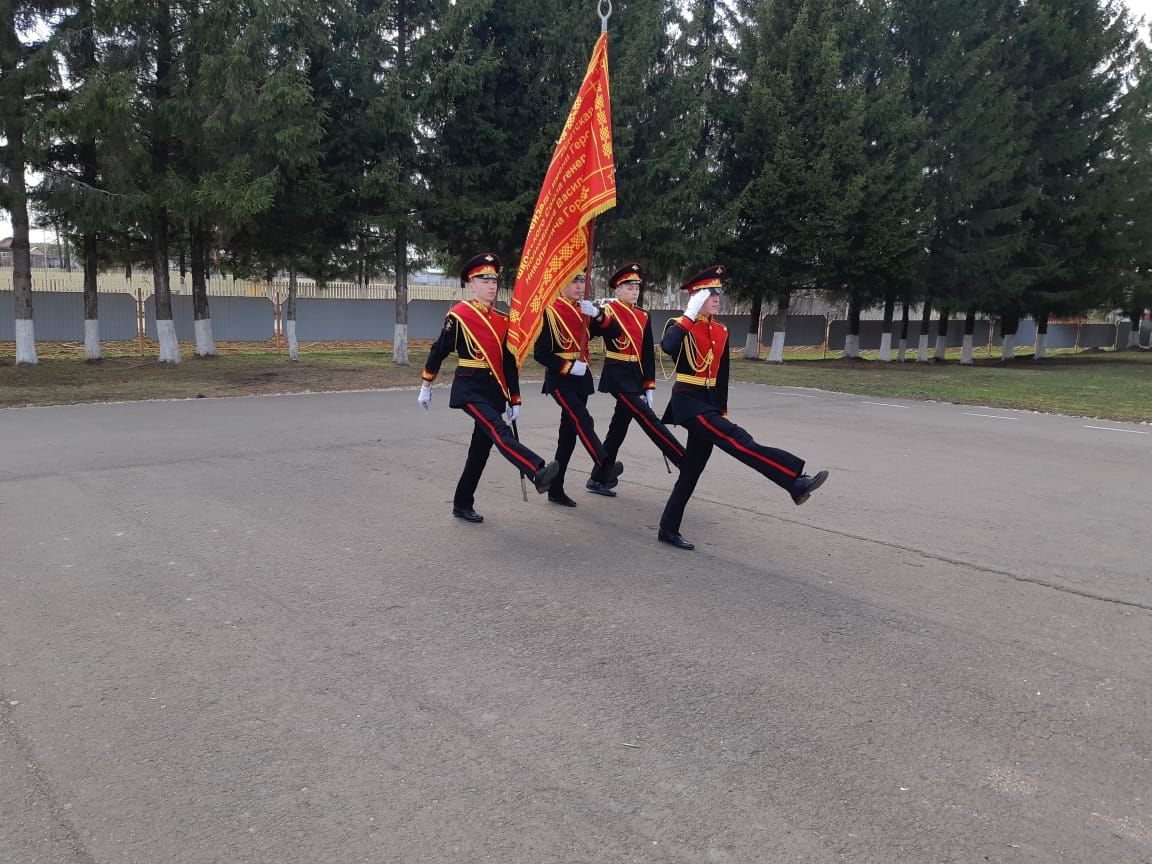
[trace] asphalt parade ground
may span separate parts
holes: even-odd
[[[585,493],[588,456],[577,450],[567,484],[577,509],[549,505],[494,452],[476,497],[483,526],[452,519],[449,504],[472,427],[439,386],[427,413],[412,390],[21,409],[0,412],[0,861],[6,864],[468,862],[774,862],[1005,862],[1152,863],[1152,427],[982,408],[735,384],[731,417],[762,442],[794,451],[832,476],[805,507],[718,450],[704,474],[681,529],[698,551],[682,552],[656,542],[657,519],[673,482],[656,449],[633,427],[620,456],[626,467],[614,500]],[[560,410],[528,384],[519,430],[528,446],[550,457]],[[600,394],[591,403],[603,435],[612,403]]]

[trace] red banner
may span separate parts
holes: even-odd
[[[525,243],[512,297],[508,343],[520,365],[529,353],[542,326],[543,310],[575,275],[587,267],[590,221],[617,204],[613,157],[607,46],[607,34],[603,33],[596,44],[582,84],[568,116],[539,195]]]

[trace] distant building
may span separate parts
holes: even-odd
[[[62,244],[38,242],[30,245],[31,268],[36,269],[62,269],[69,263]],[[12,237],[0,239],[0,267],[13,267],[12,248]]]

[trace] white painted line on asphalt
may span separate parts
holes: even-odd
[[[884,407],[903,408],[907,408],[910,406],[890,403],[871,402],[869,401],[863,401],[862,404]]]
[[[775,391],[775,395],[795,396],[803,398],[818,398],[817,395],[789,392]]]
[[[1093,429],[1105,431],[1129,433],[1132,434],[1148,435],[1152,433],[1145,431],[1108,427],[1104,427],[1089,425],[1085,425],[1083,428]]]
[[[1020,419],[1016,417],[1010,417],[999,415],[992,415],[970,412],[963,412],[965,415],[970,416],[982,417],[994,419],[1016,421]]]

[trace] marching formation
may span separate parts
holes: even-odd
[[[676,362],[672,393],[662,418],[654,411],[655,347],[649,315],[637,306],[644,270],[635,262],[620,268],[608,281],[615,296],[599,303],[584,299],[585,274],[577,274],[547,308],[532,356],[546,369],[543,389],[561,409],[555,458],[548,462],[520,442],[516,425],[521,403],[517,362],[508,345],[509,317],[493,307],[502,265],[498,256],[487,252],[467,261],[460,273],[461,283],[473,297],[450,308],[423,372],[418,401],[426,410],[432,401],[432,386],[446,357],[455,352],[458,361],[448,404],[467,413],[475,421],[472,438],[453,500],[453,516],[477,524],[484,518],[474,510],[475,492],[493,446],[552,503],[564,507],[578,506],[565,489],[567,470],[578,441],[593,461],[585,487],[590,493],[613,498],[624,466],[616,457],[633,421],[680,473],[659,522],[658,540],[679,549],[695,548],[680,532],[685,509],[715,446],[781,486],[799,506],[826,481],[829,472],[804,473],[804,460],[785,450],[764,446],[728,418],[729,345],[727,328],[715,318],[724,289],[725,267],[716,265],[692,277],[680,287],[690,295],[684,313],[668,323],[659,348]],[[589,342],[596,337],[604,340],[604,364],[598,391],[612,394],[617,402],[605,440],[599,439],[586,402],[596,389],[590,366]],[[687,429],[687,443],[682,445],[666,424]]]

